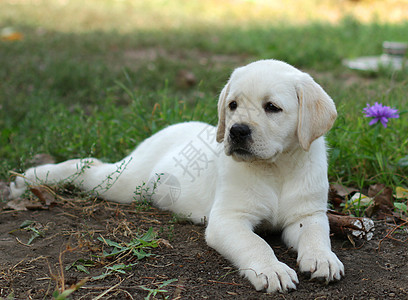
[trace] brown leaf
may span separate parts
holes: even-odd
[[[329,202],[332,204],[335,209],[339,208],[344,201],[344,197],[341,197],[337,192],[334,188],[333,190],[330,186],[328,197]]]
[[[158,245],[161,246],[159,245],[163,245],[167,248],[173,248],[173,247],[168,240],[160,238],[160,239],[157,240]]]
[[[30,190],[35,196],[37,196],[41,203],[47,207],[48,207],[53,204],[55,204],[55,197],[47,188],[43,187],[31,187]]]
[[[408,189],[406,189],[402,187],[396,187],[396,192],[395,197],[398,199],[403,199],[408,200]]]
[[[346,196],[348,196],[352,193],[358,191],[357,189],[351,188],[346,187],[340,184],[332,184],[331,186],[330,184],[329,195],[329,202],[333,204],[334,208],[339,208],[344,201]]]
[[[383,184],[376,184],[370,186],[368,192],[368,196],[374,199],[374,202],[380,205],[384,205],[392,209],[394,208],[393,201],[392,189],[389,187],[387,187]]]
[[[340,184],[332,184],[330,187],[330,188],[335,190],[339,196],[344,197],[349,195],[353,192],[357,192],[358,190],[354,188],[352,188],[346,187]]]
[[[371,203],[365,211],[365,215],[369,217],[371,217],[379,211],[379,205],[378,205],[374,202],[372,203]]]
[[[391,188],[387,187],[383,184],[376,184],[370,186],[368,192],[368,196],[374,199],[374,204],[372,208],[370,208],[370,212],[373,213],[378,210],[378,218],[384,219],[386,215],[392,215],[394,208],[392,190]]]
[[[19,211],[24,211],[28,210],[26,206],[30,203],[30,201],[26,199],[16,198],[18,199],[14,199],[7,202],[6,207],[8,209]]]

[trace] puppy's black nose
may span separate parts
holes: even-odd
[[[251,135],[251,130],[248,125],[242,124],[234,124],[231,128],[229,134],[231,141],[238,144],[247,141],[248,139]]]

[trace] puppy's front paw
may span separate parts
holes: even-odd
[[[265,291],[269,293],[276,292],[280,292],[284,293],[296,289],[296,284],[299,282],[297,276],[296,272],[285,264],[280,262],[275,262],[277,263],[261,268],[252,268],[244,270],[241,270],[241,274],[247,278],[252,283],[256,290],[261,291]]]
[[[332,251],[315,251],[311,252],[305,253],[303,255],[298,257],[298,263],[300,272],[305,273],[311,273],[311,279],[323,279],[327,283],[331,281],[340,280],[343,275],[344,277],[344,267],[342,263]]]

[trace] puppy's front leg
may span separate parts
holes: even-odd
[[[289,247],[292,247],[298,251],[298,256],[297,261],[301,272],[306,273],[310,273],[312,279],[324,279],[327,283],[336,280],[340,280],[343,275],[344,277],[344,266],[334,253],[331,250],[329,234],[329,223],[325,212],[319,212],[313,215],[309,215],[293,223],[285,228],[283,232],[283,238]]]
[[[210,216],[208,226],[206,230],[206,240],[208,245],[212,247],[238,267],[243,275],[252,283],[257,290],[265,290],[268,292],[286,292],[292,289],[296,289],[296,284],[298,280],[296,272],[285,264],[278,261],[271,247],[260,237],[253,232],[253,224],[247,220],[245,215],[241,214],[232,215],[230,211],[218,212],[216,213],[212,212]]]

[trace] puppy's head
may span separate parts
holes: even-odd
[[[296,147],[300,147],[308,151],[312,142],[330,129],[337,115],[333,101],[317,83],[307,74],[283,62],[274,60],[261,60],[235,70],[220,95],[218,106],[219,121],[217,131],[217,142],[224,142],[225,153],[232,156],[236,161],[273,160],[281,153],[288,151]]]

